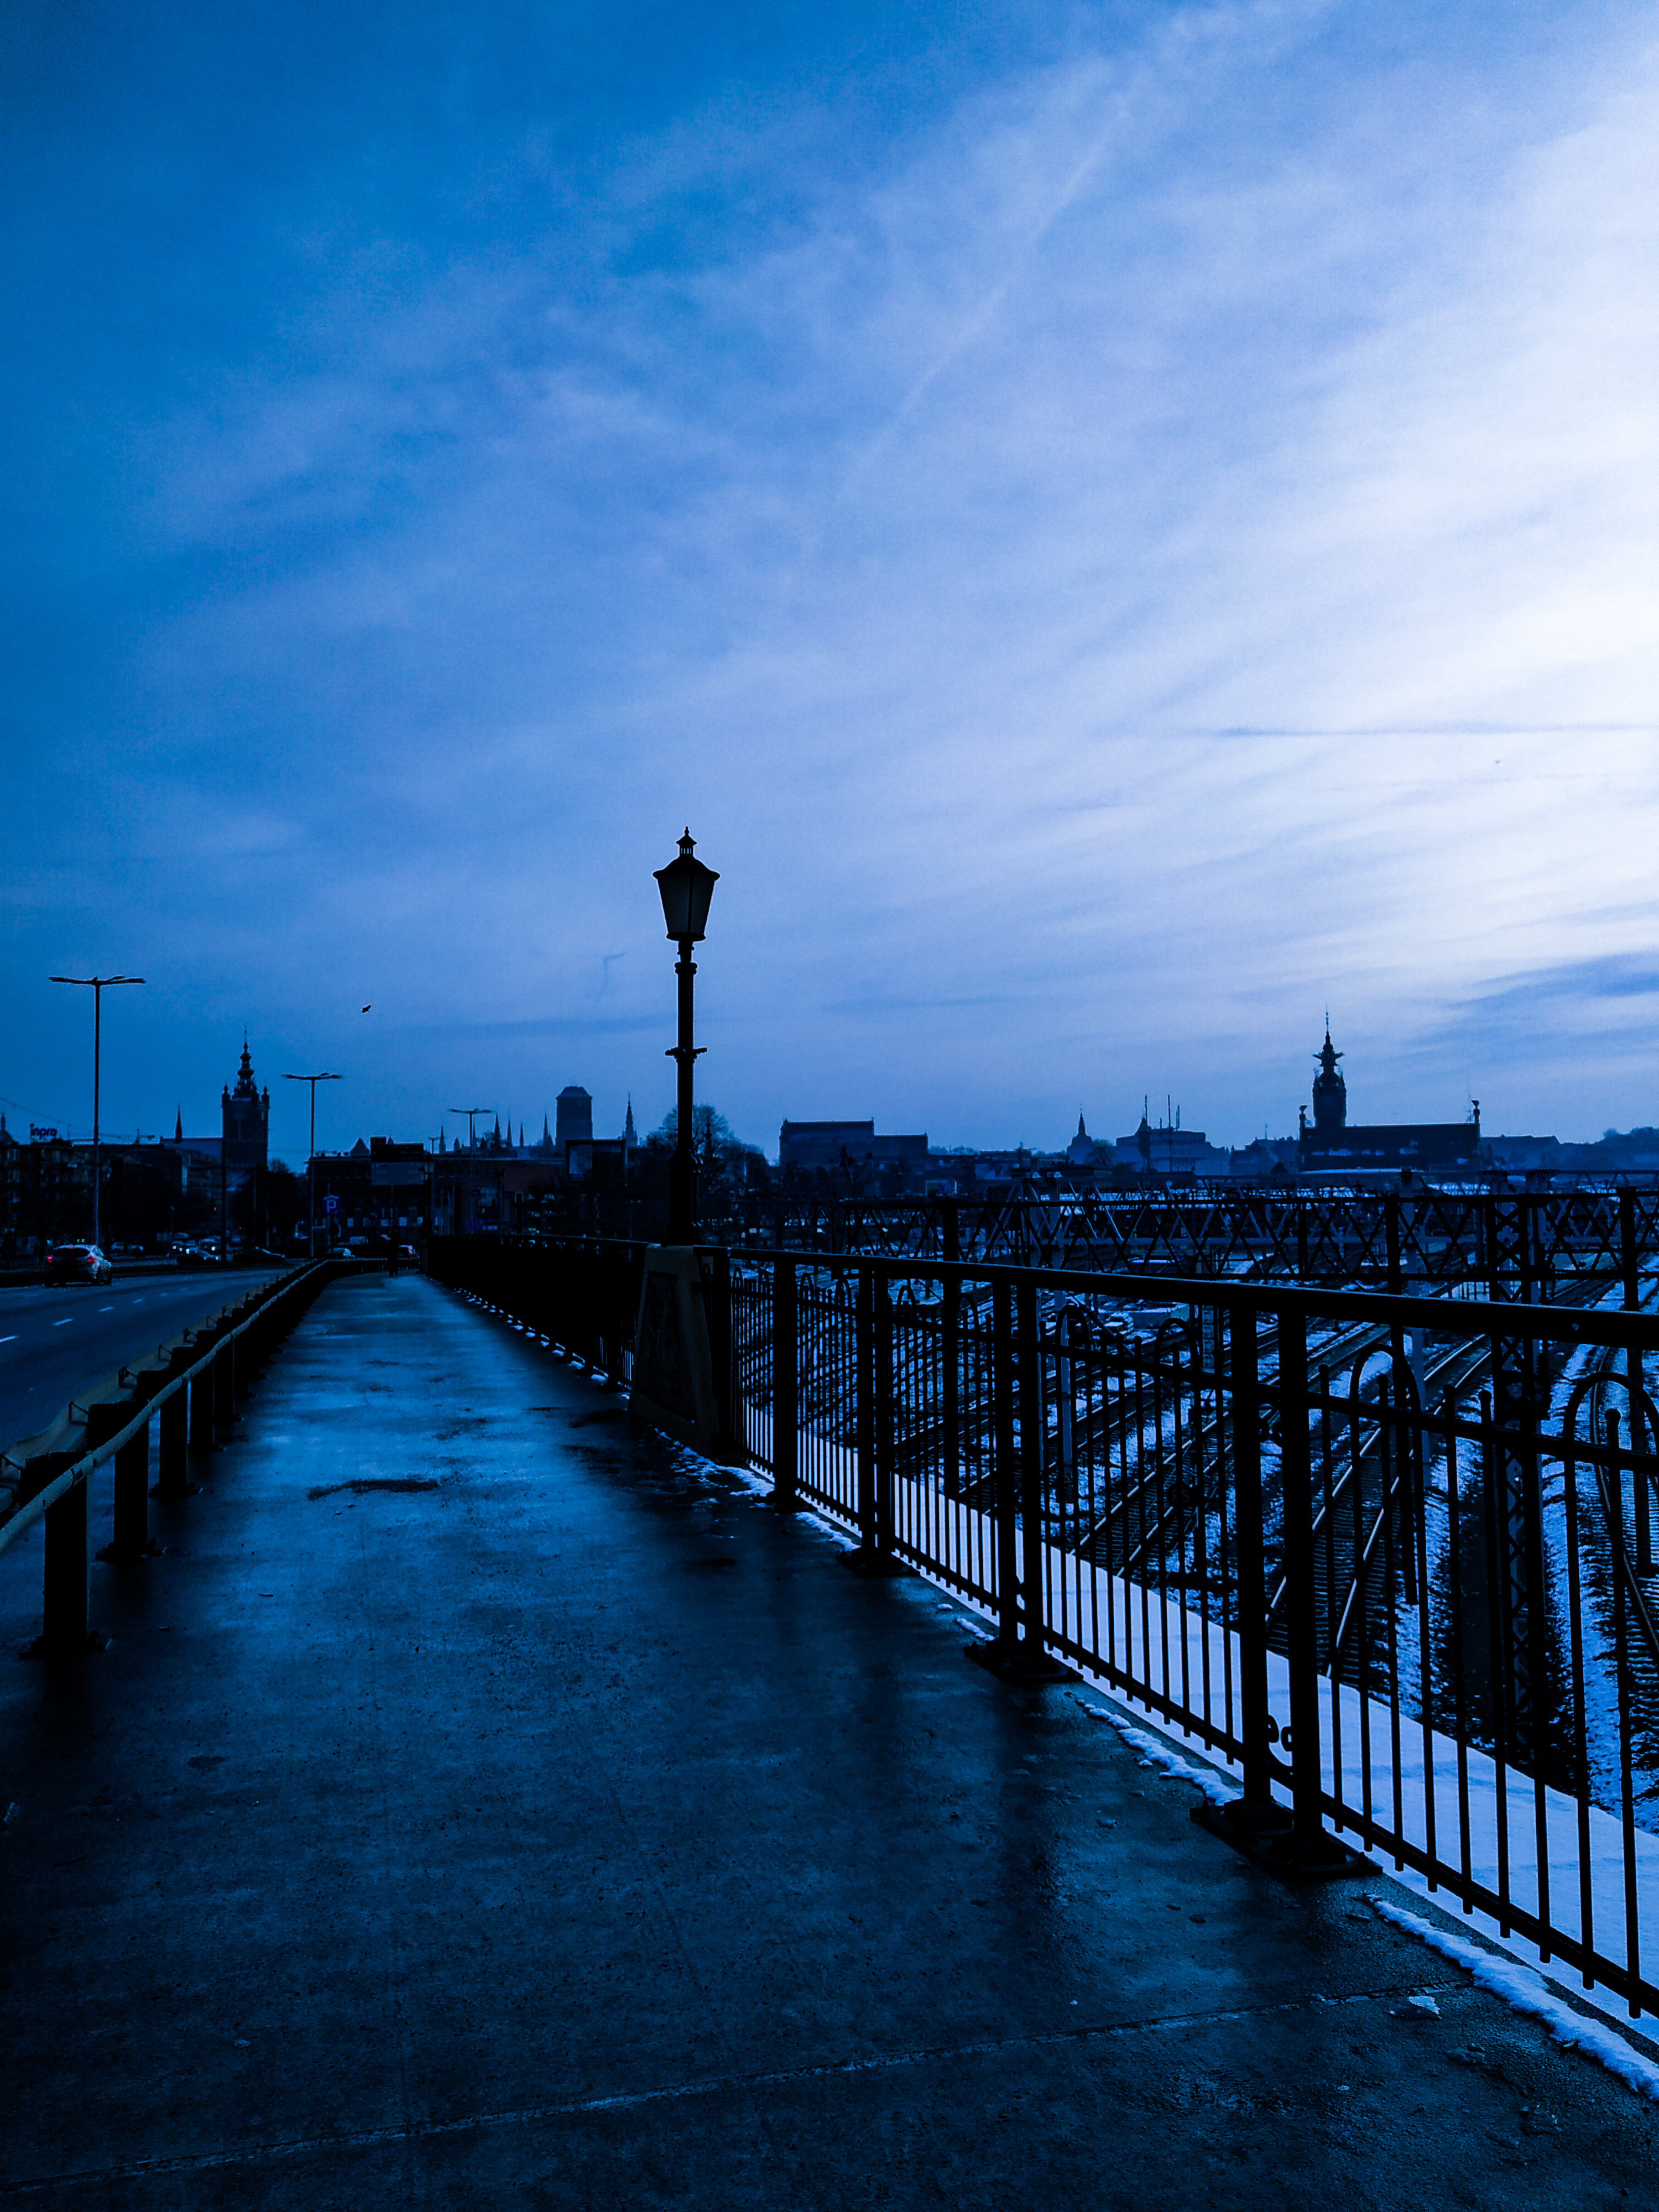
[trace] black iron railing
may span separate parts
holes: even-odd
[[[780,1504],[807,1504],[854,1533],[865,1563],[911,1565],[958,1592],[988,1618],[992,1662],[1034,1680],[1058,1659],[1128,1693],[1237,1767],[1246,1814],[1289,1859],[1315,1863],[1343,1833],[1395,1858],[1645,2011],[1659,2011],[1654,1960],[1659,1936],[1659,1431],[1644,1364],[1659,1353],[1659,1322],[1623,1303],[1573,1310],[1526,1302],[1412,1297],[1268,1285],[844,1255],[708,1251],[703,1274],[726,1432],[738,1455],[773,1474]],[[475,1240],[434,1249],[434,1272],[496,1304],[617,1380],[625,1378],[645,1247],[590,1240],[550,1246]]]

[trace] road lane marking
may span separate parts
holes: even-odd
[[[104,1308],[97,1310],[99,1313],[102,1314],[110,1312],[115,1310],[114,1305],[110,1305]]]
[[[0,1338],[0,1343],[19,1340],[15,1334]]]
[[[71,1325],[72,1317],[66,1317],[54,1322],[52,1326],[58,1327]]]

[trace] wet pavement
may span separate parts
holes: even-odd
[[[1010,1691],[963,1660],[963,1615],[921,1581],[869,1583],[842,1571],[831,1538],[628,1425],[616,1398],[507,1327],[417,1277],[337,1283],[302,1322],[187,1501],[152,1506],[163,1557],[94,1571],[94,1615],[110,1649],[68,1664],[0,1661],[0,1887],[6,2076],[0,2198],[85,2208],[970,2206],[1112,2207],[1616,2206],[1656,2201],[1659,2110],[1372,1913],[1376,1877],[1292,1893],[1190,1824],[1191,1787],[1145,1767],[1079,1691]],[[26,1543],[0,1559],[0,1649],[15,1652],[34,1630],[39,1554]]]

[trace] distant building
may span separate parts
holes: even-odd
[[[386,1237],[398,1243],[416,1243],[432,1233],[432,1194],[436,1159],[422,1144],[379,1137],[356,1142],[348,1153],[319,1154],[313,1163],[319,1242],[339,1243],[362,1237]],[[463,1152],[447,1156],[451,1160],[465,1159]]]
[[[1342,1055],[1334,1048],[1328,1026],[1312,1091],[1315,1125],[1308,1128],[1304,1108],[1298,1146],[1297,1170],[1303,1180],[1346,1181],[1397,1176],[1407,1170],[1431,1178],[1462,1179],[1480,1174],[1486,1164],[1481,1147],[1478,1101],[1470,1122],[1443,1124],[1351,1125],[1346,1121],[1346,1083],[1335,1064]]]
[[[591,1144],[593,1140],[592,1100],[584,1087],[572,1084],[559,1093],[556,1103],[556,1152],[561,1162],[568,1158],[567,1147],[572,1143]]]
[[[257,1089],[246,1036],[234,1090],[226,1085],[222,1097],[222,1143],[227,1168],[239,1178],[251,1172],[263,1172],[267,1166],[270,1100],[269,1088]]]
[[[1554,1136],[1499,1135],[1484,1139],[1485,1153],[1493,1165],[1511,1171],[1556,1171],[1565,1166],[1567,1151]]]
[[[1228,1174],[1231,1157],[1225,1150],[1210,1145],[1205,1132],[1182,1129],[1177,1117],[1173,1125],[1163,1122],[1154,1127],[1144,1113],[1138,1130],[1117,1139],[1111,1159],[1114,1168],[1161,1179],[1207,1179]]]
[[[872,1120],[860,1121],[783,1121],[780,1133],[779,1164],[781,1173],[836,1175],[848,1170],[864,1171],[873,1178],[924,1181],[928,1169],[928,1142],[926,1134],[878,1135]]]
[[[1346,1080],[1335,1064],[1343,1055],[1334,1048],[1328,1024],[1323,1045],[1318,1057],[1320,1073],[1315,1078],[1312,1091],[1316,1135],[1322,1137],[1330,1136],[1346,1127]]]

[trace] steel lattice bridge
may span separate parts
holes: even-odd
[[[1459,1294],[1571,1303],[1600,1285],[1632,1282],[1639,1264],[1659,1256],[1659,1189],[1611,1183],[1548,1193],[1419,1186],[1397,1190],[1323,1188],[1316,1194],[1260,1183],[1102,1192],[1031,1182],[998,1197],[885,1200],[854,1197],[736,1205],[706,1217],[701,1233],[706,1243],[811,1253],[1000,1263],[1012,1266]],[[528,1203],[521,1226],[530,1232],[655,1237],[662,1231],[641,1200],[552,1192]]]

